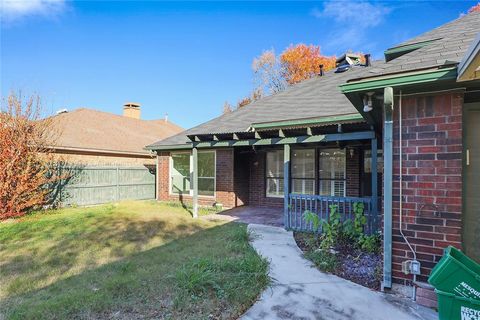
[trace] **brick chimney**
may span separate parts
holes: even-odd
[[[141,105],[138,103],[130,102],[126,102],[123,107],[123,116],[138,119],[140,119],[141,110],[140,109]]]

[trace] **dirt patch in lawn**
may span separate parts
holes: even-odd
[[[357,248],[351,243],[347,241],[342,241],[336,244],[335,247],[327,251],[320,249],[321,239],[310,233],[295,232],[294,237],[298,246],[304,253],[305,257],[313,262],[322,271],[331,273],[366,287],[376,290],[380,289],[382,260],[380,253],[371,253],[365,252]]]

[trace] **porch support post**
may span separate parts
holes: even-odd
[[[192,151],[193,170],[192,174],[193,178],[193,208],[193,218],[198,218],[198,150],[195,146]]]
[[[384,177],[383,200],[384,204],[383,215],[384,225],[383,229],[384,239],[384,260],[383,275],[382,290],[386,288],[392,288],[392,215],[393,199],[392,195],[393,191],[393,110],[394,106],[393,97],[393,87],[386,87],[384,90],[384,135],[383,139],[384,167]]]
[[[371,206],[373,223],[372,224],[372,228],[371,232],[377,231],[378,227],[378,184],[378,177],[377,164],[378,152],[377,139],[375,138],[371,140],[371,154],[372,158],[371,165],[371,176],[372,182],[371,180],[372,192],[372,200]]]
[[[284,148],[284,228],[286,229],[290,228],[288,216],[289,212],[289,191],[290,169],[290,145],[285,143]]]

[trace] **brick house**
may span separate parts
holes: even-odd
[[[450,245],[460,248],[473,258],[480,262],[480,196],[474,192],[480,187],[480,149],[474,140],[480,138],[480,12],[467,15],[385,51],[385,60],[361,64],[347,56],[339,58],[337,70],[323,74],[288,88],[283,92],[258,100],[245,107],[148,146],[157,153],[158,179],[157,200],[176,200],[193,203],[194,207],[221,203],[224,207],[249,206],[273,206],[282,208],[285,228],[297,230],[308,228],[301,218],[301,212],[307,208],[324,217],[328,213],[328,204],[335,203],[346,216],[354,202],[365,203],[370,230],[383,230],[384,250],[383,287],[411,286],[414,280],[420,283],[426,281],[431,270],[441,257],[443,248]],[[402,264],[413,260],[420,262],[421,267],[419,275],[402,272]]]

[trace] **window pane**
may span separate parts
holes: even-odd
[[[315,189],[315,180],[313,179],[292,179],[292,193],[305,194],[314,194],[315,192],[314,187]]]
[[[283,178],[283,150],[274,150],[276,151],[271,151],[267,152],[266,159],[266,176],[268,177],[279,178]]]
[[[345,177],[345,151],[337,149],[324,149],[320,151],[319,160],[319,173],[320,179],[337,179],[341,177],[343,180]]]
[[[199,152],[198,155],[198,176],[201,177],[211,177],[211,178],[215,177],[215,153],[213,152]]]
[[[180,153],[178,154],[172,154],[171,159],[172,157],[172,166],[171,179],[172,193],[188,193],[190,189],[190,154],[186,153]]]
[[[190,176],[190,154],[186,153],[181,153],[183,154],[172,154],[172,159],[173,163],[172,168],[173,170],[172,175]]]
[[[198,191],[199,195],[208,196],[214,196],[215,188],[215,178],[200,178],[199,176],[198,181]]]
[[[332,196],[331,183],[332,185],[331,180],[320,180],[319,183],[319,195],[326,196]]]
[[[365,150],[364,155],[364,172],[367,173],[371,173],[371,161],[372,159],[371,154],[371,150]],[[383,154],[382,150],[378,150],[377,163],[377,171],[380,173],[384,172],[383,171]]]
[[[346,159],[344,150],[336,149],[324,149],[320,151],[319,158],[319,195],[345,197],[345,180],[346,176],[345,169],[345,163]]]
[[[345,195],[345,181],[343,180],[337,180],[335,181],[334,182],[334,194],[332,195],[339,197],[344,197]]]
[[[267,178],[267,195],[270,196],[283,196],[284,194],[284,183],[283,178]]]
[[[292,155],[292,164],[291,168],[292,172],[292,178],[315,178],[315,149],[302,149],[300,150],[295,150]]]

